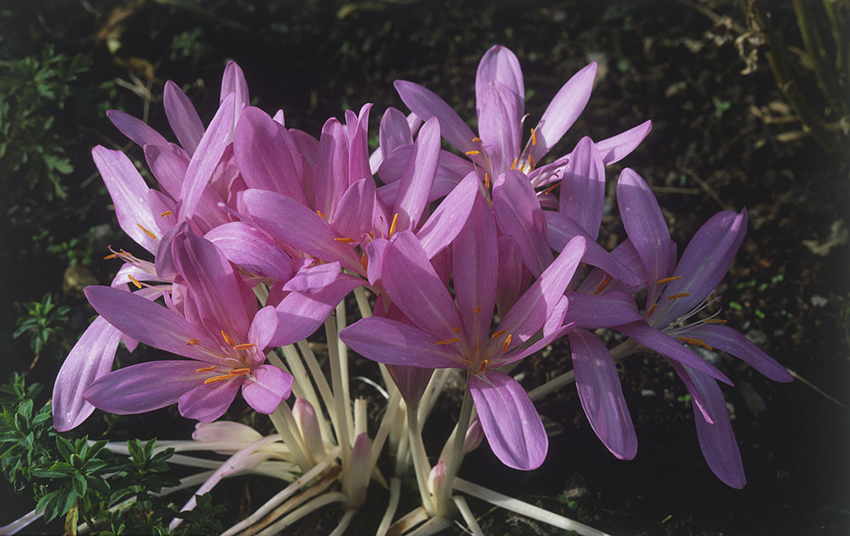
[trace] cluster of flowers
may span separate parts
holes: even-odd
[[[679,258],[656,199],[645,181],[632,169],[623,169],[616,183],[617,204],[628,238],[610,252],[598,244],[606,193],[606,167],[626,157],[650,131],[650,122],[599,142],[584,137],[567,155],[548,155],[588,103],[597,67],[592,62],[563,85],[533,129],[524,122],[524,83],[517,57],[498,45],[482,57],[475,81],[478,134],[433,92],[412,82],[398,81],[395,86],[410,115],[389,107],[380,121],[379,149],[368,154],[369,104],[325,123],[319,138],[286,126],[282,110],[273,116],[250,105],[247,86],[239,66],[230,62],[224,73],[219,110],[206,127],[184,93],[172,81],[165,84],[164,105],[177,145],[127,113],[112,111],[108,116],[120,131],[140,146],[159,189],[150,188],[124,153],[97,146],[92,155],[113,200],[120,227],[155,259],[148,261],[122,250],[109,255],[125,261],[110,287],[87,287],[86,296],[99,315],[69,355],[56,381],[53,399],[55,427],[62,432],[80,425],[96,408],[119,415],[146,412],[177,403],[181,415],[207,424],[222,417],[239,392],[257,413],[291,415],[287,399],[296,392],[295,417],[277,427],[307,426],[304,415],[324,415],[312,388],[273,349],[296,344],[330,321],[347,295],[356,291],[363,318],[340,330],[339,339],[361,356],[378,362],[409,410],[416,409],[437,369],[463,369],[468,384],[467,417],[458,424],[468,451],[482,434],[497,457],[509,467],[527,470],[540,466],[548,451],[547,435],[529,394],[509,373],[514,363],[567,336],[574,369],[555,383],[574,379],[586,417],[602,442],[618,459],[634,458],[638,444],[615,364],[636,351],[654,350],[668,361],[690,392],[700,444],[708,465],[723,482],[740,489],[746,481],[719,382],[732,382],[691,349],[695,347],[728,351],[775,381],[791,381],[786,370],[709,310],[712,294],[731,264],[746,232],[748,214],[722,211],[702,226]],[[132,350],[138,341],[182,358],[143,362],[111,371],[120,339]],[[350,456],[359,446],[346,425],[334,426],[336,441]],[[610,350],[597,335],[603,327],[626,335],[627,341]],[[442,466],[436,481],[451,480],[457,460]],[[338,405],[324,409],[334,420],[350,410]],[[293,443],[309,444],[308,431],[294,430]],[[342,347],[330,329],[328,342],[332,355]],[[333,391],[347,380],[333,377]],[[457,151],[441,149],[441,137]]]

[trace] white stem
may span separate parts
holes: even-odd
[[[348,410],[348,399],[344,397],[345,388],[343,386],[347,379],[342,377],[342,371],[341,362],[338,350],[338,335],[335,315],[331,315],[325,322],[325,327],[333,390],[333,396],[337,416],[337,420],[334,424],[339,444],[341,448],[340,452],[343,470],[343,480],[347,478],[350,467],[350,457],[351,445],[349,433],[352,429],[351,416]]]
[[[448,516],[452,515],[450,502],[453,486],[453,482],[463,457],[463,447],[471,416],[473,405],[472,397],[468,386],[465,386],[463,400],[461,409],[453,436],[449,438],[450,442],[453,439],[446,464],[446,469],[445,478],[437,494],[436,504],[438,516]]]
[[[409,533],[404,533],[408,536],[430,536],[436,534],[454,525],[452,521],[446,518],[440,517],[434,517],[429,519],[424,523]]]
[[[397,389],[390,397],[385,409],[385,412],[380,425],[372,443],[372,457],[371,466],[374,467],[381,452],[385,441],[388,436],[390,427],[395,420],[395,415],[398,411],[399,403],[401,399],[400,393]]]
[[[42,516],[41,512],[37,512],[34,510],[16,520],[0,528],[0,536],[4,536],[13,535],[23,529]]]
[[[575,374],[573,370],[572,370],[560,375],[538,387],[532,390],[528,394],[529,398],[533,401],[537,400],[555,391],[568,384],[574,383],[575,379]]]
[[[289,345],[283,348],[284,356],[291,369],[294,376],[302,389],[304,398],[312,405],[317,414],[323,439],[327,444],[333,441],[331,432],[327,421],[324,417],[324,412],[318,396],[309,375],[304,367],[304,363],[299,355],[298,351],[294,345]],[[309,348],[309,343],[302,341],[303,344]]]
[[[431,467],[426,454],[420,428],[417,422],[417,416],[415,411],[408,411],[408,434],[410,438],[410,445],[414,468],[422,504],[429,516],[433,516],[436,511],[433,499],[429,493],[428,478],[432,468]]]
[[[277,354],[274,351],[266,352],[266,357],[271,364],[292,375],[294,380],[292,384],[292,393],[298,398],[305,398],[304,388],[302,386],[306,384],[311,387],[308,379],[296,370],[290,370]]]
[[[452,498],[457,508],[467,525],[473,536],[485,536],[475,517],[472,513],[464,497],[462,496],[453,496]]]
[[[342,380],[342,396],[345,401],[351,401],[350,390],[350,382],[348,353],[348,348],[338,336],[339,331],[345,328],[347,320],[345,310],[345,303],[343,300],[336,308],[335,324],[336,344]],[[354,438],[358,435],[354,432],[353,420],[346,415],[346,421],[349,427],[349,437]]]
[[[262,531],[258,536],[275,536],[280,534],[283,530],[310,513],[335,502],[345,502],[348,500],[345,494],[338,492],[330,492],[316,498],[304,505],[274,524]]]
[[[305,451],[299,427],[286,401],[282,400],[277,409],[269,416],[275,428],[282,438],[285,444],[289,447],[289,451],[302,472],[307,472],[315,464],[309,453]]]
[[[583,524],[516,499],[507,496],[456,477],[453,488],[483,500],[501,508],[517,513],[562,529],[575,531],[582,536],[611,536],[603,532]]]
[[[331,536],[343,536],[350,523],[354,516],[357,512],[357,510],[348,509],[345,513],[338,524],[338,525],[330,535]]]
[[[306,341],[299,341],[298,347],[304,360],[308,367],[311,375],[316,384],[332,423],[334,429],[338,429],[341,426],[339,420],[334,395],[321,368],[315,355],[309,345]],[[317,415],[320,411],[319,407],[315,407]]]
[[[376,532],[376,536],[385,536],[391,524],[399,503],[401,486],[401,478],[393,477],[390,482],[390,494],[385,513]]]

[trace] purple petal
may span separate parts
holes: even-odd
[[[63,363],[55,381],[52,399],[54,428],[61,432],[71,430],[85,421],[95,408],[83,398],[83,391],[93,382],[110,372],[118,345],[122,334],[101,317],[97,317],[77,342]]]
[[[365,282],[361,279],[349,276],[341,275],[332,283],[326,286],[323,290],[309,294],[294,292],[287,295],[276,307],[278,318],[278,330],[268,345],[275,346],[283,346],[296,343],[312,334],[325,320],[348,293]]]
[[[483,148],[489,160],[491,176],[495,177],[510,169],[514,160],[520,155],[522,109],[518,102],[517,95],[504,86],[495,82],[491,82],[477,91],[477,110],[479,134]]]
[[[502,233],[511,236],[516,240],[522,254],[523,261],[533,275],[539,276],[552,261],[553,256],[546,238],[546,222],[535,192],[527,178],[522,172],[512,170],[504,173],[494,182],[492,209],[495,214],[497,222]]]
[[[393,213],[398,214],[397,231],[415,230],[426,206],[437,168],[440,149],[440,123],[432,117],[421,128],[404,172],[399,182],[399,190],[396,197]]]
[[[242,376],[208,384],[202,383],[179,397],[178,402],[178,408],[182,416],[204,422],[211,422],[221,417],[230,406],[235,398],[240,386],[244,380]]]
[[[693,352],[683,347],[679,342],[659,331],[641,322],[635,322],[615,327],[617,330],[630,337],[640,344],[662,355],[708,375],[729,385],[733,385],[731,381],[721,372],[699,357]]]
[[[107,321],[124,334],[145,344],[179,355],[203,361],[209,361],[215,359],[186,342],[192,339],[200,340],[200,346],[208,348],[217,348],[218,344],[211,340],[198,328],[190,324],[182,317],[166,308],[139,296],[121,290],[99,286],[90,286],[85,289],[86,296],[93,308],[104,317]]]
[[[455,328],[462,327],[462,321],[451,295],[445,285],[437,274],[415,236],[407,231],[398,234],[391,240],[384,253],[382,268],[382,278],[385,289],[396,306],[413,322],[421,329],[441,340],[456,338]]]
[[[647,121],[639,125],[618,135],[599,141],[596,145],[599,152],[602,156],[603,161],[606,166],[617,162],[632,152],[645,138],[651,130],[652,126],[651,121]]]
[[[515,55],[507,48],[496,44],[488,50],[480,60],[476,75],[475,88],[477,102],[481,102],[483,93],[491,81],[502,85],[511,92],[516,100],[517,118],[523,117],[525,93],[523,76],[519,62]]]
[[[591,62],[566,82],[552,100],[543,115],[535,132],[538,140],[536,145],[532,146],[531,155],[535,162],[539,162],[558,141],[576,120],[584,109],[590,97],[597,68],[596,62]]]
[[[408,108],[423,120],[427,120],[435,116],[440,121],[440,130],[443,137],[456,148],[463,153],[477,149],[472,140],[475,136],[472,131],[449,105],[434,93],[420,85],[405,80],[395,80],[394,85],[402,100]]]
[[[618,458],[628,460],[633,459],[637,451],[637,440],[634,428],[623,394],[615,363],[606,346],[590,332],[578,329],[569,334],[570,347],[575,371],[576,385],[583,409],[594,431],[607,448]]]
[[[321,290],[336,280],[340,274],[340,265],[337,261],[332,263],[326,263],[310,266],[299,269],[295,275],[284,285],[283,290],[310,293]]]
[[[227,146],[232,140],[234,113],[234,97],[225,98],[211,121],[190,161],[180,193],[180,198],[183,202],[180,215],[182,219],[191,219],[201,199],[203,193]]]
[[[243,222],[231,222],[214,228],[203,237],[213,243],[225,256],[229,261],[257,275],[283,280],[288,280],[292,275],[291,260],[284,250],[264,233]]]
[[[705,459],[712,471],[723,482],[734,489],[742,489],[746,483],[742,461],[723,396],[719,387],[713,379],[694,370],[685,367],[686,374],[690,375],[692,382],[691,396],[698,392],[702,399],[706,400],[714,417],[714,424],[709,424],[698,413],[698,408],[694,407],[695,414],[694,418],[701,450]]]
[[[746,362],[765,376],[777,382],[791,382],[793,378],[786,368],[772,358],[739,332],[727,326],[702,324],[687,331],[687,336],[700,338],[710,346],[714,348],[728,353]]]
[[[429,259],[432,258],[450,244],[455,238],[467,220],[475,199],[478,195],[479,185],[479,180],[475,172],[470,172],[445,198],[422,226],[416,234]]]
[[[158,145],[163,146],[169,143],[162,135],[142,121],[126,113],[116,110],[110,110],[105,113],[115,127],[131,140],[141,147],[148,145]]]
[[[220,103],[223,104],[231,92],[235,94],[235,114],[234,123],[230,126],[235,127],[236,120],[243,109],[249,105],[250,100],[248,86],[242,69],[234,61],[229,61],[226,66],[222,79],[220,95]]]
[[[144,180],[126,155],[119,151],[114,151],[98,146],[93,149],[92,154],[95,164],[102,176],[115,206],[116,216],[122,229],[137,243],[151,253],[155,253],[157,248],[157,239],[150,236],[158,227],[155,217],[151,212],[147,200],[147,193],[149,189]]]
[[[349,167],[348,148],[348,142],[344,127],[335,119],[331,118],[323,126],[318,148],[318,158],[315,171],[314,186],[315,197],[313,207],[318,211],[322,212],[326,218],[331,218],[335,213],[337,203],[348,186]]]
[[[414,411],[418,408],[418,404],[428,385],[434,371],[433,369],[412,366],[392,365],[387,365],[387,369],[393,381],[398,388],[406,404]]]
[[[492,450],[504,464],[514,469],[529,470],[539,467],[545,459],[548,449],[548,438],[538,413],[522,386],[508,375],[488,369],[484,374],[469,374],[468,379],[470,389],[484,433]]]
[[[642,321],[643,319],[632,296],[627,292],[615,291],[600,295],[589,295],[567,291],[570,302],[567,320],[577,322],[577,327],[588,329],[608,328],[623,324]]]
[[[503,317],[514,304],[528,284],[525,280],[522,260],[519,247],[515,239],[507,235],[498,237],[498,250],[499,254],[498,269],[498,282],[496,299],[499,315]]]
[[[270,344],[279,327],[279,317],[276,309],[269,304],[257,312],[252,321],[249,331],[247,341],[256,345],[256,350],[254,358],[258,362],[263,362],[265,359],[263,352]]]
[[[340,331],[340,338],[353,350],[364,357],[384,364],[426,368],[462,368],[466,363],[452,345],[438,345],[439,340],[432,335],[414,326],[386,318],[374,316],[360,320]]]
[[[248,404],[257,411],[264,414],[270,414],[274,412],[282,401],[289,397],[293,380],[291,375],[277,367],[272,365],[261,365],[253,370],[251,376],[245,379],[242,385],[242,395]]]
[[[668,228],[656,198],[647,184],[640,176],[629,168],[625,168],[621,173],[617,187],[617,195],[622,219],[627,233],[632,244],[640,257],[646,272],[648,290],[647,309],[657,300],[657,281],[668,276],[671,269],[670,262],[670,245],[671,241]]]
[[[181,396],[203,383],[204,379],[216,374],[195,372],[199,366],[198,362],[177,360],[142,363],[123,368],[107,374],[96,381],[85,390],[84,397],[98,409],[115,414],[136,414],[155,410],[176,403]]]
[[[161,189],[173,199],[179,199],[181,188],[189,163],[189,159],[183,149],[176,145],[171,143],[164,145],[146,145],[144,149],[146,160]]]
[[[397,146],[412,144],[413,140],[407,119],[403,113],[396,108],[390,107],[385,112],[380,123],[379,136],[379,148],[382,158],[386,158]]]
[[[567,165],[564,170],[559,199],[559,212],[570,217],[580,225],[595,242],[598,235],[604,209],[605,199],[605,166],[599,151],[589,137],[584,137],[575,148]]]
[[[472,211],[464,226],[454,242],[452,252],[452,268],[457,306],[463,321],[463,331],[460,338],[477,345],[479,341],[486,341],[492,320],[496,294],[498,270],[492,269],[499,263],[499,255],[495,220],[485,200],[480,196],[476,196]]]
[[[179,142],[190,156],[194,153],[204,133],[203,124],[197,112],[184,92],[174,82],[166,81],[163,100],[165,110],[169,123]]]
[[[372,228],[375,210],[377,192],[373,177],[368,177],[357,181],[346,190],[339,201],[331,222],[334,228],[345,237],[354,239],[357,244]]]

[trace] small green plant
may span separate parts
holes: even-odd
[[[21,315],[18,319],[17,328],[12,337],[17,338],[25,334],[30,336],[30,347],[34,355],[40,355],[46,347],[58,356],[67,350],[63,345],[54,343],[61,343],[65,333],[63,325],[68,322],[68,314],[71,308],[67,306],[56,306],[53,302],[53,294],[49,293],[42,298],[41,302],[26,302],[22,305],[26,310],[26,315]]]

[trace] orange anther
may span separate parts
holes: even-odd
[[[559,181],[545,190],[544,190],[543,194],[546,195],[550,194],[553,191],[560,186],[561,186],[561,181]]]
[[[662,284],[666,283],[680,279],[684,276],[671,276],[673,277],[669,277],[661,279],[657,281],[656,280],[656,284]]]
[[[473,311],[475,315],[476,314],[477,314],[481,312],[481,309],[479,307],[475,307]]]
[[[226,375],[217,376],[210,378],[206,379],[203,384],[210,384],[225,380],[231,379],[233,377],[230,373]]]
[[[221,330],[221,334],[227,344],[231,346],[231,347],[235,345],[235,342],[225,331]]]
[[[537,144],[537,135],[536,130],[535,128],[531,128],[531,138],[532,146],[536,146]]]
[[[249,374],[252,370],[249,368],[241,368],[237,369],[234,369],[230,371],[230,375],[237,376]]]
[[[395,213],[392,220],[389,232],[389,236],[390,238],[395,234],[397,225],[398,217],[398,213]]]
[[[494,339],[497,338],[505,334],[507,331],[503,329],[493,333],[490,337]]]
[[[192,338],[194,339],[189,339],[186,343],[186,345],[196,345],[200,344],[200,340],[196,339]]]
[[[656,301],[650,308],[646,315],[647,317],[652,315],[655,309],[657,308],[658,304]]]
[[[596,289],[594,293],[596,295],[598,295],[605,289],[612,279],[612,275],[607,275],[607,276],[600,284]]]
[[[510,169],[513,170],[515,170],[518,162],[518,157],[514,157],[516,158],[514,159]]]
[[[142,284],[134,277],[133,276],[128,274],[128,277],[133,284],[139,289],[143,288],[142,287]]]
[[[535,168],[535,162],[532,156],[529,153],[528,157],[529,165],[529,171],[533,171]]]
[[[690,338],[681,336],[677,338],[684,343],[694,346],[698,346],[709,350],[713,350],[713,348],[707,344],[704,340],[697,338]]]
[[[456,333],[460,333],[462,330],[462,328],[460,327],[456,327],[452,330]]]
[[[361,264],[363,268],[364,271],[368,271],[368,258],[367,256],[364,252],[361,256]]]
[[[453,338],[449,339],[440,341],[436,341],[435,345],[446,345],[458,342],[460,342],[460,339],[456,338]]]
[[[248,350],[255,347],[255,344],[251,343],[241,343],[243,344],[238,344],[234,346],[233,345],[233,349],[238,350]]]
[[[512,335],[508,335],[503,344],[501,350],[502,353],[506,352],[508,348],[510,345],[512,339]]]
[[[211,366],[200,368],[195,370],[196,373],[207,372],[212,371],[216,369],[216,365],[211,365]]]
[[[471,156],[477,155],[481,153],[481,151],[479,150],[473,150],[465,152],[466,155]]]
[[[349,243],[354,243],[355,241],[355,239],[351,238],[334,238],[334,240],[338,242]]]
[[[478,368],[477,373],[481,373],[485,370],[489,363],[489,359],[484,359],[480,364]]]
[[[150,231],[141,225],[139,224],[136,225],[146,234],[150,237],[150,238],[155,239],[157,238],[155,234],[154,234]]]
[[[481,138],[479,137],[475,137],[470,140],[474,143],[480,142],[481,140]]]
[[[327,219],[323,213],[321,211],[317,210],[317,214],[324,220],[327,221]]]
[[[484,181],[485,183],[485,188],[489,189],[490,187],[490,181],[489,174],[487,173],[485,173]]]
[[[159,217],[163,217],[168,216],[173,214],[174,213],[170,210],[168,210],[159,215],[161,216]]]
[[[682,293],[678,293],[667,297],[668,300],[672,300],[680,298],[687,297],[691,295],[691,293],[684,292]]]
[[[108,255],[103,258],[103,260],[110,260],[115,258],[118,257],[118,253],[113,253],[109,255]]]

